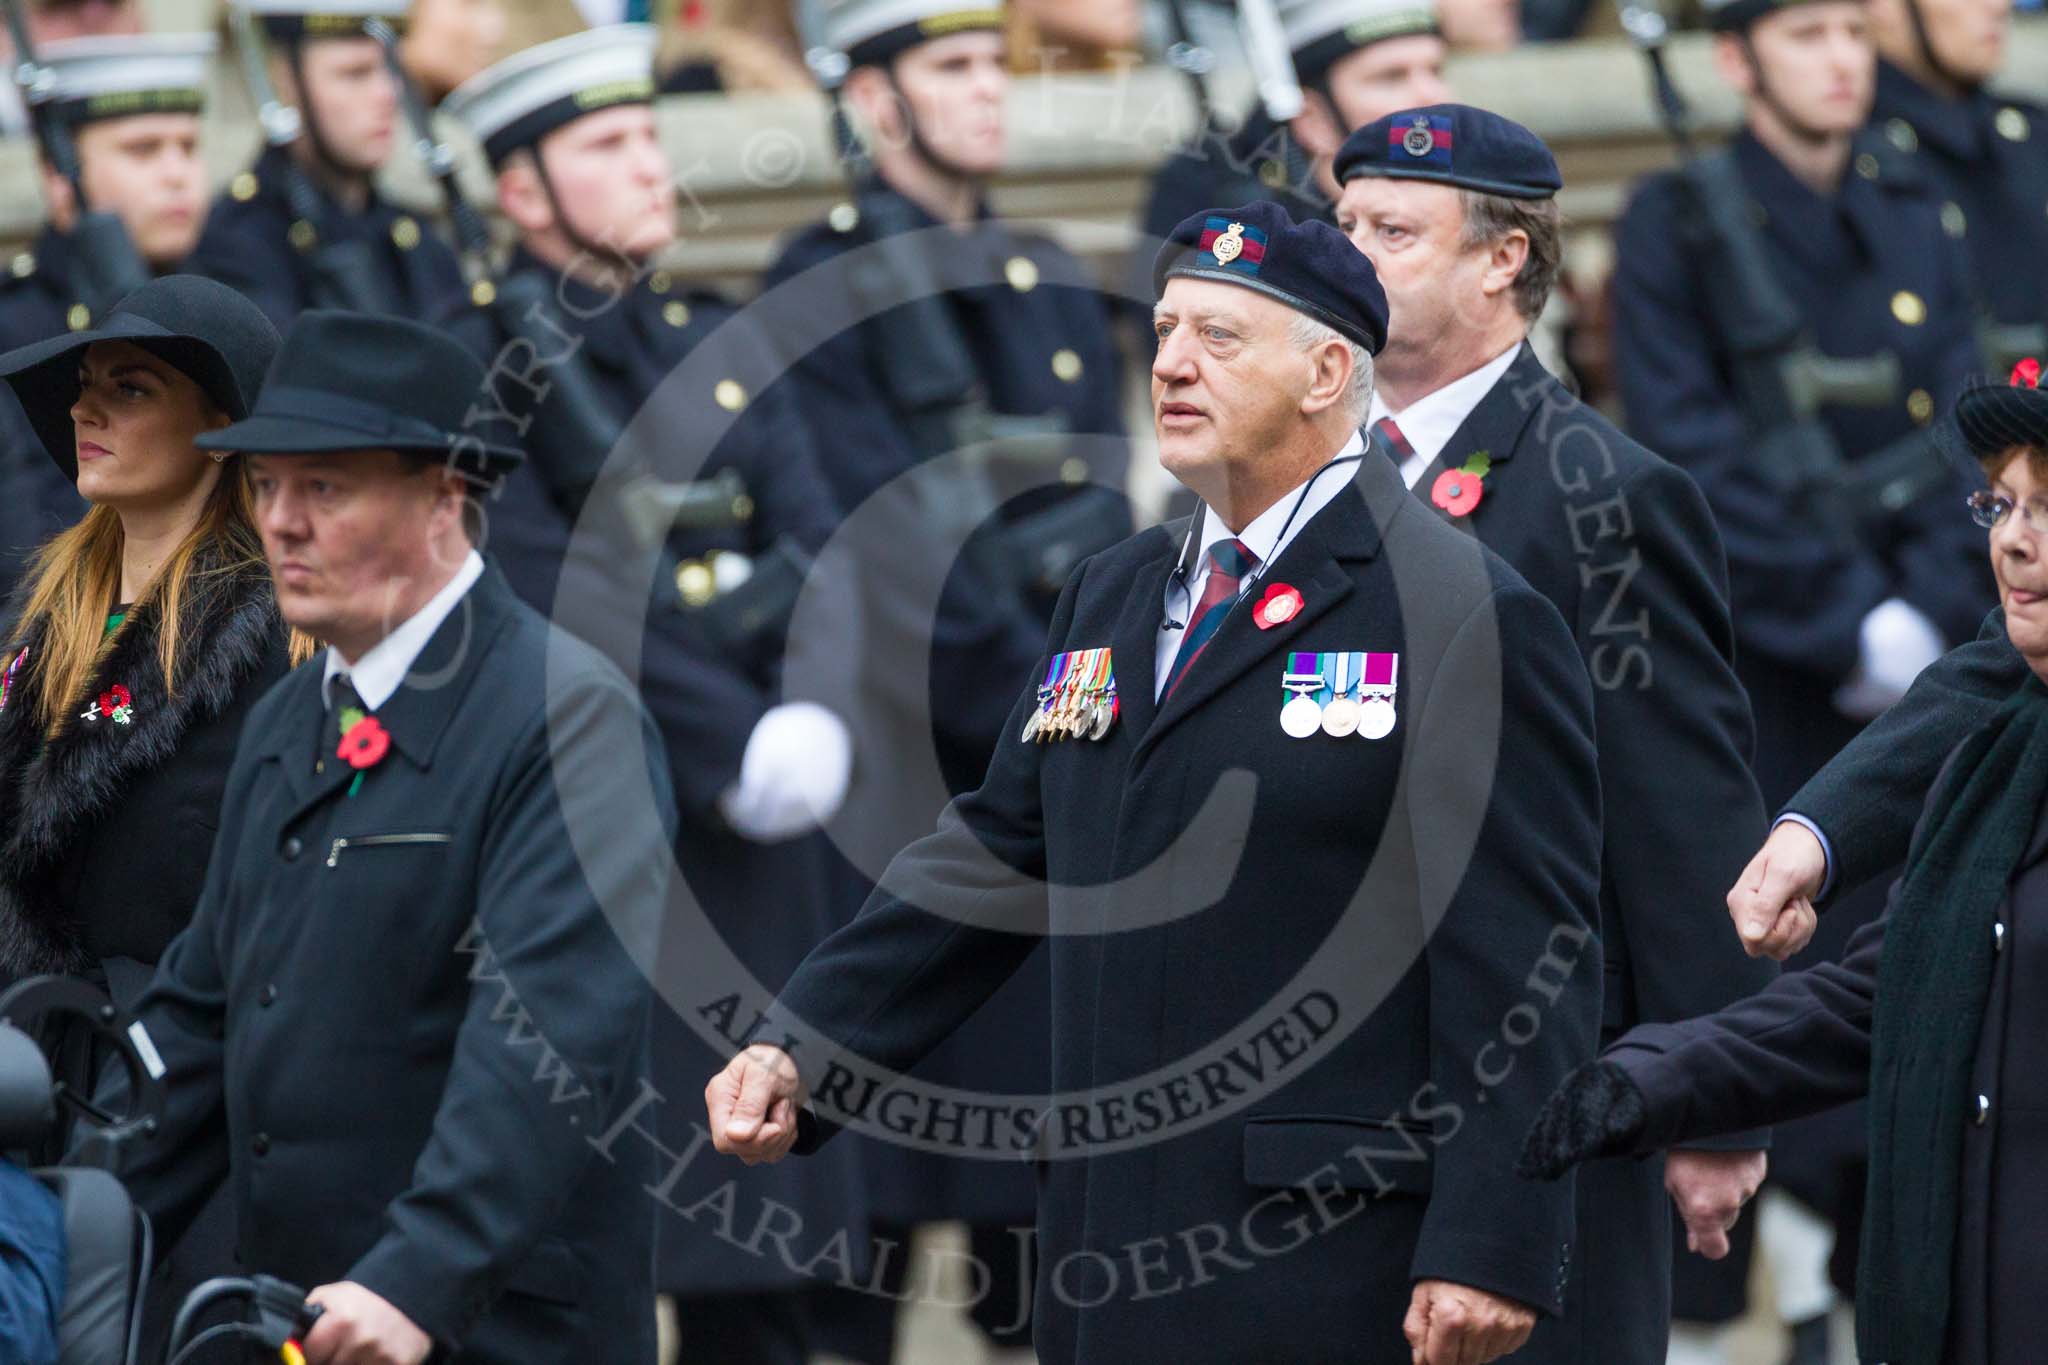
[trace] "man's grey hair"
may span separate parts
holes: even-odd
[[[1341,403],[1353,426],[1361,425],[1369,411],[1373,391],[1374,375],[1372,358],[1363,346],[1345,337],[1329,326],[1304,314],[1297,313],[1290,321],[1289,340],[1304,352],[1333,341],[1345,346],[1352,356],[1352,373]]]

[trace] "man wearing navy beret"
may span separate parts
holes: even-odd
[[[1593,1040],[1600,988],[1593,928],[1599,832],[1590,689],[1566,624],[1508,566],[1418,502],[1359,435],[1387,325],[1387,301],[1370,263],[1330,227],[1261,203],[1200,213],[1179,224],[1157,261],[1152,405],[1164,466],[1201,499],[1195,518],[1153,529],[1084,561],[1061,594],[1044,659],[1017,687],[1010,723],[983,785],[898,858],[859,917],[815,949],[787,986],[766,1029],[706,1089],[713,1142],[753,1163],[812,1148],[835,1125],[871,1126],[863,1096],[931,1050],[1050,935],[1055,1098],[1018,1149],[1041,1162],[1035,1348],[1041,1361],[1222,1360],[1483,1362],[1521,1347],[1539,1316],[1558,1314],[1571,1260],[1571,1193],[1509,1174],[1530,1106]]]
[[[1762,803],[1747,764],[1753,736],[1748,701],[1735,675],[1723,550],[1704,498],[1686,475],[1623,435],[1549,376],[1524,340],[1555,280],[1560,259],[1557,162],[1536,135],[1507,119],[1464,105],[1438,105],[1398,113],[1358,130],[1339,156],[1339,225],[1376,267],[1391,304],[1389,343],[1381,358],[1371,426],[1410,486],[1445,521],[1470,532],[1513,564],[1570,622],[1592,684],[1604,807],[1600,926],[1606,961],[1603,1037],[1638,1023],[1691,1017],[1746,995],[1769,980],[1769,967],[1749,960],[1724,925],[1720,899],[1764,828]],[[1563,1322],[1540,1327],[1528,1355],[1557,1362],[1662,1360],[1670,1321],[1670,1189],[1698,1251],[1724,1256],[1727,1229],[1764,1172],[1763,1133],[1672,1153],[1667,1165],[1610,1161],[1585,1168],[1579,1190],[1580,1252]]]

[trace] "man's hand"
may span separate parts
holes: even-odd
[[[1523,1346],[1537,1321],[1535,1311],[1513,1300],[1442,1280],[1421,1280],[1415,1285],[1403,1331],[1411,1346],[1411,1365],[1483,1365]]]
[[[321,1285],[307,1294],[307,1302],[320,1304],[324,1310],[302,1343],[308,1365],[422,1365],[433,1347],[432,1339],[389,1302],[353,1281]]]
[[[1686,1225],[1688,1248],[1710,1260],[1721,1260],[1730,1251],[1726,1233],[1736,1224],[1746,1203],[1755,1195],[1767,1171],[1767,1153],[1761,1150],[1720,1152],[1673,1150],[1667,1155],[1665,1185]]]
[[[739,1156],[748,1165],[777,1162],[786,1155],[797,1138],[797,1109],[803,1103],[802,1085],[793,1061],[780,1048],[758,1043],[739,1053],[705,1088],[709,1125],[716,1151]]]
[[[1766,955],[1781,961],[1805,947],[1817,928],[1817,914],[1811,901],[1819,894],[1827,872],[1825,850],[1813,832],[1794,820],[1779,821],[1727,894],[1727,906],[1746,952],[1753,957]]]

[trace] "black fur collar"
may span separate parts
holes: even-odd
[[[86,964],[72,908],[50,903],[48,875],[94,824],[108,817],[133,777],[169,762],[190,727],[217,718],[261,668],[283,634],[268,570],[260,563],[229,573],[209,572],[202,553],[200,569],[182,607],[181,664],[176,696],[168,695],[159,661],[160,623],[148,609],[130,619],[77,710],[94,718],[75,717],[57,739],[45,745],[25,686],[43,637],[40,626],[31,626],[27,657],[0,713],[0,979],[38,972],[82,970]],[[98,713],[97,700],[119,683],[131,697],[127,724]]]

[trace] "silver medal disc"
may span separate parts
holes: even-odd
[[[1283,730],[1288,736],[1299,739],[1310,737],[1321,728],[1322,708],[1313,698],[1305,695],[1297,695],[1287,702],[1283,708],[1280,718]]]
[[[1032,712],[1025,723],[1020,736],[1020,740],[1025,743],[1030,743],[1037,735],[1045,719],[1045,713],[1043,709],[1039,709]]]
[[[1114,718],[1114,700],[1108,697],[1101,697],[1095,702],[1096,710],[1093,726],[1089,733],[1090,741],[1101,741],[1107,734]]]
[[[1385,737],[1395,728],[1396,710],[1393,701],[1384,699],[1369,699],[1361,704],[1359,720],[1356,733],[1368,739],[1377,739]]]
[[[1324,733],[1333,737],[1345,737],[1354,733],[1359,727],[1361,719],[1361,707],[1357,701],[1349,697],[1337,697],[1322,708],[1321,727]]]

